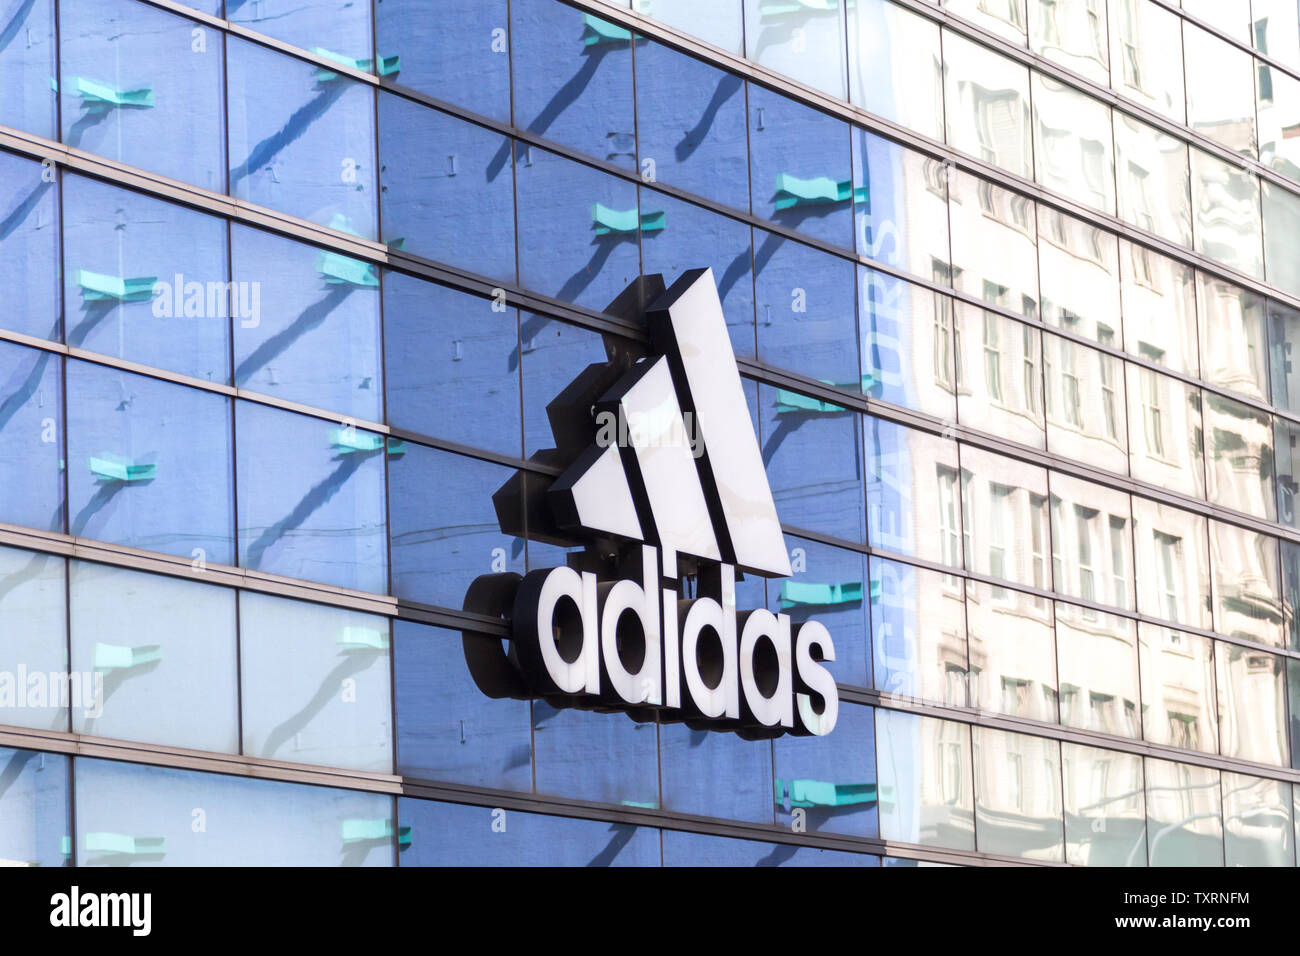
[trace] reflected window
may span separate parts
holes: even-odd
[[[973,728],[976,799],[976,844],[979,851],[1050,861],[1062,861],[1064,857],[1063,805],[1061,789],[1060,744],[1054,740],[978,727]]]
[[[1124,347],[1128,353],[1165,366],[1175,371],[1196,376],[1199,371],[1195,269],[1128,240],[1120,240],[1120,256],[1124,321]]]
[[[1025,197],[963,173],[951,176],[949,209],[951,222],[952,260],[952,285],[959,291],[1032,318],[1039,315],[1037,236],[1034,203]]]
[[[959,347],[965,349],[959,364],[958,395],[958,418],[963,424],[1041,449],[1044,444],[1043,386],[1041,364],[1042,334],[1039,329],[997,313],[959,302],[957,308]]]
[[[1108,13],[1111,49],[1111,85],[1118,92],[1179,123],[1186,117],[1184,89],[1181,20],[1176,14],[1149,0],[1110,0]]]
[[[1149,864],[1153,866],[1223,866],[1224,851],[1219,770],[1147,758],[1145,768]]]
[[[1212,502],[1268,520],[1276,520],[1276,499],[1274,487],[1274,458],[1272,416],[1206,390],[1204,400],[1208,459],[1207,463],[1208,495]]]
[[[1036,71],[1033,75],[1034,150],[1037,181],[1085,205],[1107,212],[1115,211],[1114,166],[1110,109],[1095,99]]]
[[[1051,476],[1051,523],[1055,588],[1058,592],[1087,601],[1127,609],[1132,606],[1132,570],[1130,501],[1127,494],[1053,472]]]
[[[1062,65],[1104,86],[1109,82],[1109,61],[1107,31],[1107,12],[1105,0],[1028,0],[1030,48],[1036,53]]]
[[[1185,21],[1183,27],[1184,54],[1187,63],[1195,66],[1186,72],[1188,124],[1191,128],[1241,154],[1254,158],[1256,153],[1253,62],[1250,54]],[[1216,0],[1216,5],[1223,5],[1222,0]]]
[[[1191,147],[1192,198],[1195,214],[1196,250],[1232,268],[1258,278],[1263,278],[1262,233],[1259,185],[1257,177],[1250,171],[1228,163],[1198,149]]]
[[[1190,246],[1192,241],[1192,197],[1186,143],[1138,120],[1117,109],[1113,111],[1116,155],[1117,209],[1119,218],[1140,228],[1182,245]]]
[[[1201,391],[1174,378],[1137,364],[1126,364],[1129,415],[1130,468],[1134,478],[1197,497],[1204,497],[1205,487]],[[1161,362],[1160,352],[1144,346],[1142,356],[1151,362]]]
[[[1144,615],[1207,629],[1211,628],[1210,597],[1206,518],[1137,496],[1133,500],[1134,535],[1137,575],[1138,611]]]
[[[1048,556],[1049,525],[1046,470],[963,445],[961,451],[963,492],[962,505],[967,548],[966,563],[968,569],[1030,587],[1051,590]]]
[[[1124,618],[1058,602],[1056,606],[1057,655],[1062,723],[1067,726],[1136,739],[1141,737],[1139,662],[1135,623]]]
[[[943,4],[951,11],[995,33],[1024,45],[1026,38],[1026,0],[942,0]]]
[[[1026,179],[1033,179],[1029,105],[1029,71],[1024,67],[946,29],[943,38],[945,91],[946,139],[951,146]]]
[[[1210,545],[1213,575],[1215,630],[1223,634],[1273,645],[1281,645],[1284,614],[1279,586],[1278,560],[1278,542],[1273,537],[1222,522],[1210,521]]]
[[[1066,862],[1086,866],[1146,866],[1146,819],[1142,757],[1069,743],[1062,743],[1062,770],[1065,795],[1065,818]]]
[[[877,763],[881,792],[894,795],[891,801],[882,802],[880,809],[880,836],[886,840],[959,849],[974,850],[974,787],[970,725],[878,708],[876,715]]]
[[[875,558],[871,562],[871,625],[876,689],[911,699],[953,706],[968,706],[967,681],[968,666],[963,578]]]
[[[849,97],[852,103],[870,112],[936,140],[943,140],[942,119],[943,84],[938,25],[888,0],[860,0],[847,6],[849,51]]]
[[[1003,587],[968,581],[966,590],[972,706],[980,710],[1052,723],[1058,721],[1056,658],[1050,601]]]
[[[844,17],[840,3],[796,4],[774,4],[758,0],[744,0],[746,52],[748,58],[767,68],[841,99],[846,99],[845,30]]]
[[[962,531],[958,457],[956,443],[935,435],[867,416],[864,425],[868,480],[867,493],[871,547],[961,568],[962,552],[959,542]]]
[[[1221,753],[1225,756],[1278,766],[1288,766],[1286,714],[1287,702],[1282,658],[1256,649],[1216,641],[1216,665]]]
[[[1139,627],[1139,650],[1142,699],[1142,736],[1150,742],[1209,753],[1218,753],[1218,714],[1215,700],[1214,641],[1205,637],[1143,623]]]
[[[863,392],[872,397],[951,420],[954,416],[954,304],[951,298],[890,275],[860,266],[857,270],[859,285],[857,307],[862,356]]]
[[[1291,785],[1283,781],[1260,779],[1239,774],[1223,773],[1222,778],[1225,855],[1226,866],[1295,866]]]

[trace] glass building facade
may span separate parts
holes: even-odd
[[[1278,865],[1295,866],[1300,806],[1300,32],[1296,4],[1271,0],[542,0],[0,0],[0,859],[29,865],[160,864]],[[795,574],[739,581],[737,603],[822,621],[835,639],[840,723],[829,737],[762,740],[481,693],[466,668],[466,649],[505,637],[502,625],[460,610],[478,575],[561,565],[565,548],[502,531],[491,496],[518,471],[547,476],[548,403],[587,366],[645,341],[644,328],[611,305],[636,276],[713,268]]]

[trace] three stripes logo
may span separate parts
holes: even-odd
[[[833,730],[839,710],[835,680],[824,664],[835,659],[834,643],[823,624],[807,620],[794,631],[789,616],[764,609],[736,610],[736,574],[789,577],[790,564],[711,269],[689,271],[665,291],[660,276],[638,278],[608,310],[616,314],[645,316],[650,352],[639,355],[611,336],[607,342],[608,362],[589,366],[546,408],[557,447],[534,455],[535,470],[522,470],[493,496],[503,532],[571,549],[564,567],[480,576],[466,594],[465,611],[506,622],[509,647],[466,631],[463,642],[467,664],[480,690],[493,697],[546,698],[556,705],[627,711],[635,720],[686,721],[692,728],[731,730],[750,740],[792,734],[823,735]]]

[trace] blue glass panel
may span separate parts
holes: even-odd
[[[57,341],[61,334],[59,291],[59,240],[58,193],[55,183],[56,170],[0,151],[0,288],[4,289],[7,308],[0,315],[0,327],[10,330]]]
[[[664,866],[755,867],[784,866],[829,866],[840,867],[879,866],[879,858],[872,855],[729,838],[664,829],[662,835]]]
[[[247,591],[240,593],[239,614],[243,752],[252,756],[380,773],[393,771],[389,624],[387,618],[344,609],[281,599]]]
[[[530,704],[527,700],[488,698],[476,685],[468,669],[459,632],[401,621],[395,623],[396,680],[398,771],[407,777],[528,792],[532,787]]]
[[[777,510],[783,525],[822,533],[853,542],[865,541],[865,505],[859,416],[843,408],[784,389],[760,386],[759,399],[761,414],[761,448]]]
[[[231,302],[226,251],[225,221],[73,174],[64,179],[64,274],[67,344],[222,384],[229,381],[229,317]]]
[[[233,196],[368,239],[376,239],[374,96],[365,84],[233,37],[228,40],[230,159],[229,190]]]
[[[0,858],[9,863],[26,866],[64,866],[70,864],[69,761],[65,756],[5,748],[0,750],[0,780],[5,781],[0,793]]]
[[[241,401],[236,408],[236,428],[238,437],[239,539],[240,562],[243,567],[362,590],[382,592],[387,588],[387,531],[384,509],[384,439],[344,424],[336,424]]]
[[[510,68],[507,0],[440,0],[435,5],[425,0],[376,0],[376,26],[381,56],[400,56],[400,72],[389,77],[400,84],[504,122],[510,120]]]
[[[71,678],[64,685],[63,676],[67,674],[67,613],[64,557],[6,547],[0,549],[0,633],[6,636],[0,644],[0,724],[64,731],[69,729],[69,708],[94,707],[95,684],[78,677],[74,688]]]
[[[664,809],[698,815],[736,819],[768,824],[774,821],[770,792],[773,785],[772,746],[769,740],[749,741],[730,733],[689,729],[685,724],[665,724],[660,729]]]
[[[0,342],[0,484],[6,491],[0,498],[0,521],[54,531],[63,531],[61,374],[62,364],[57,354]]]
[[[737,355],[751,357],[755,354],[754,331],[754,294],[752,268],[751,231],[749,226],[695,205],[643,188],[641,194],[643,217],[652,212],[663,212],[664,229],[654,232],[645,232],[642,243],[643,271],[647,274],[662,272],[666,286],[690,268],[712,268],[726,319],[733,349]]]
[[[596,332],[533,313],[522,313],[521,318],[523,414],[524,424],[524,456],[531,456],[540,450],[554,448],[555,442],[545,407],[589,365],[605,363],[608,359],[601,335]]]
[[[29,132],[48,139],[57,139],[55,95],[52,82],[55,68],[54,0],[12,0],[0,8],[0,124]]]
[[[776,223],[847,248],[853,245],[853,210],[857,201],[851,174],[849,125],[761,87],[751,85],[749,92],[750,152],[753,212]]]
[[[758,357],[767,364],[822,380],[856,393],[862,389],[857,350],[850,346],[857,338],[854,280],[854,267],[852,262],[771,233],[756,229],[754,261]]]
[[[744,82],[740,78],[657,43],[646,43],[636,48],[637,112],[642,177],[676,186],[742,210],[748,209],[749,199]]]
[[[379,101],[383,241],[391,247],[487,276],[513,281],[515,274],[515,233],[510,140],[497,133],[393,95],[381,94]]]
[[[130,0],[64,0],[60,4],[60,44],[63,141],[69,145],[217,192],[226,189],[223,167],[222,37],[219,31]]]
[[[498,306],[497,302],[393,272],[384,274],[385,337],[388,421],[392,425],[451,441],[517,456],[521,449],[517,309]],[[470,400],[474,415],[448,415],[446,411]]]
[[[636,185],[539,149],[533,149],[517,145],[516,164],[520,281],[524,286],[552,297],[602,311],[640,272],[639,235],[664,227],[664,221],[639,214]],[[589,242],[582,242],[584,234],[591,237]]]
[[[869,837],[877,837],[879,799],[875,761],[873,708],[841,702],[837,722],[831,734],[821,737],[782,737],[773,742],[776,781],[775,798],[778,824],[793,826],[796,820],[795,811],[803,809],[801,818],[808,831],[822,831]]]
[[[746,56],[764,66],[841,99],[845,99],[845,23],[841,5],[835,0],[798,0],[794,2],[772,2],[768,0],[744,0]]]
[[[231,231],[234,285],[232,300],[239,302],[234,314],[235,385],[363,420],[378,421],[382,413],[382,376],[380,366],[380,303],[378,269],[367,263],[236,224]]]
[[[67,365],[69,530],[71,534],[221,564],[233,564],[230,411],[229,399],[219,395],[71,359]]]
[[[394,862],[394,802],[391,796],[337,788],[302,785],[86,758],[75,761],[78,865],[255,866],[391,866]]]
[[[657,829],[617,823],[541,815],[521,811],[443,803],[401,797],[397,803],[401,826],[410,830],[410,846],[402,846],[401,866],[658,866],[660,861],[660,847]]]
[[[226,17],[233,22],[364,71],[373,72],[371,62],[371,4],[366,0],[315,0],[307,4],[299,0],[225,0]],[[381,48],[380,56],[388,56],[387,52]]]
[[[513,469],[406,442],[404,455],[390,459],[391,549],[394,593],[400,597],[432,605],[460,608],[469,585],[478,575],[507,570],[523,572],[523,540],[501,533],[492,496],[514,473]]]
[[[659,772],[656,725],[651,723],[637,723],[621,713],[600,713],[569,708],[557,710],[543,700],[533,702],[533,733],[537,792],[635,807],[657,807],[659,803]]]
[[[72,560],[69,577],[72,672],[94,682],[94,705],[72,707],[72,728],[75,733],[234,754],[239,748],[235,591],[186,580]]]
[[[636,161],[636,140],[633,101],[631,34],[626,30],[578,9],[550,0],[511,0],[515,125],[551,140],[578,149],[591,156],[633,169]]]
[[[868,579],[866,555],[796,537],[786,537],[793,572],[790,578],[768,582],[768,607],[775,613],[786,613],[792,618],[792,633],[804,621],[816,619],[829,630],[835,647],[835,661],[827,666],[838,683],[862,687],[871,687],[871,656],[868,635],[868,611],[877,583]]]

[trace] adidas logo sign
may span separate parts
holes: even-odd
[[[790,616],[760,609],[737,612],[735,589],[737,571],[767,577],[789,577],[790,564],[711,270],[693,270],[665,291],[658,276],[639,279],[610,308],[627,314],[627,302],[651,302],[645,313],[653,352],[633,360],[618,343],[608,345],[611,362],[590,366],[547,407],[557,447],[537,456],[558,478],[522,471],[493,496],[503,531],[562,546],[585,545],[560,568],[478,577],[466,595],[465,610],[509,621],[509,649],[467,632],[463,641],[468,667],[481,690],[493,697],[545,697],[558,704],[627,711],[636,719],[685,720],[691,727],[730,730],[749,738],[828,734],[837,722],[836,682],[823,663],[835,660],[833,640],[823,624],[809,620],[793,631]]]

